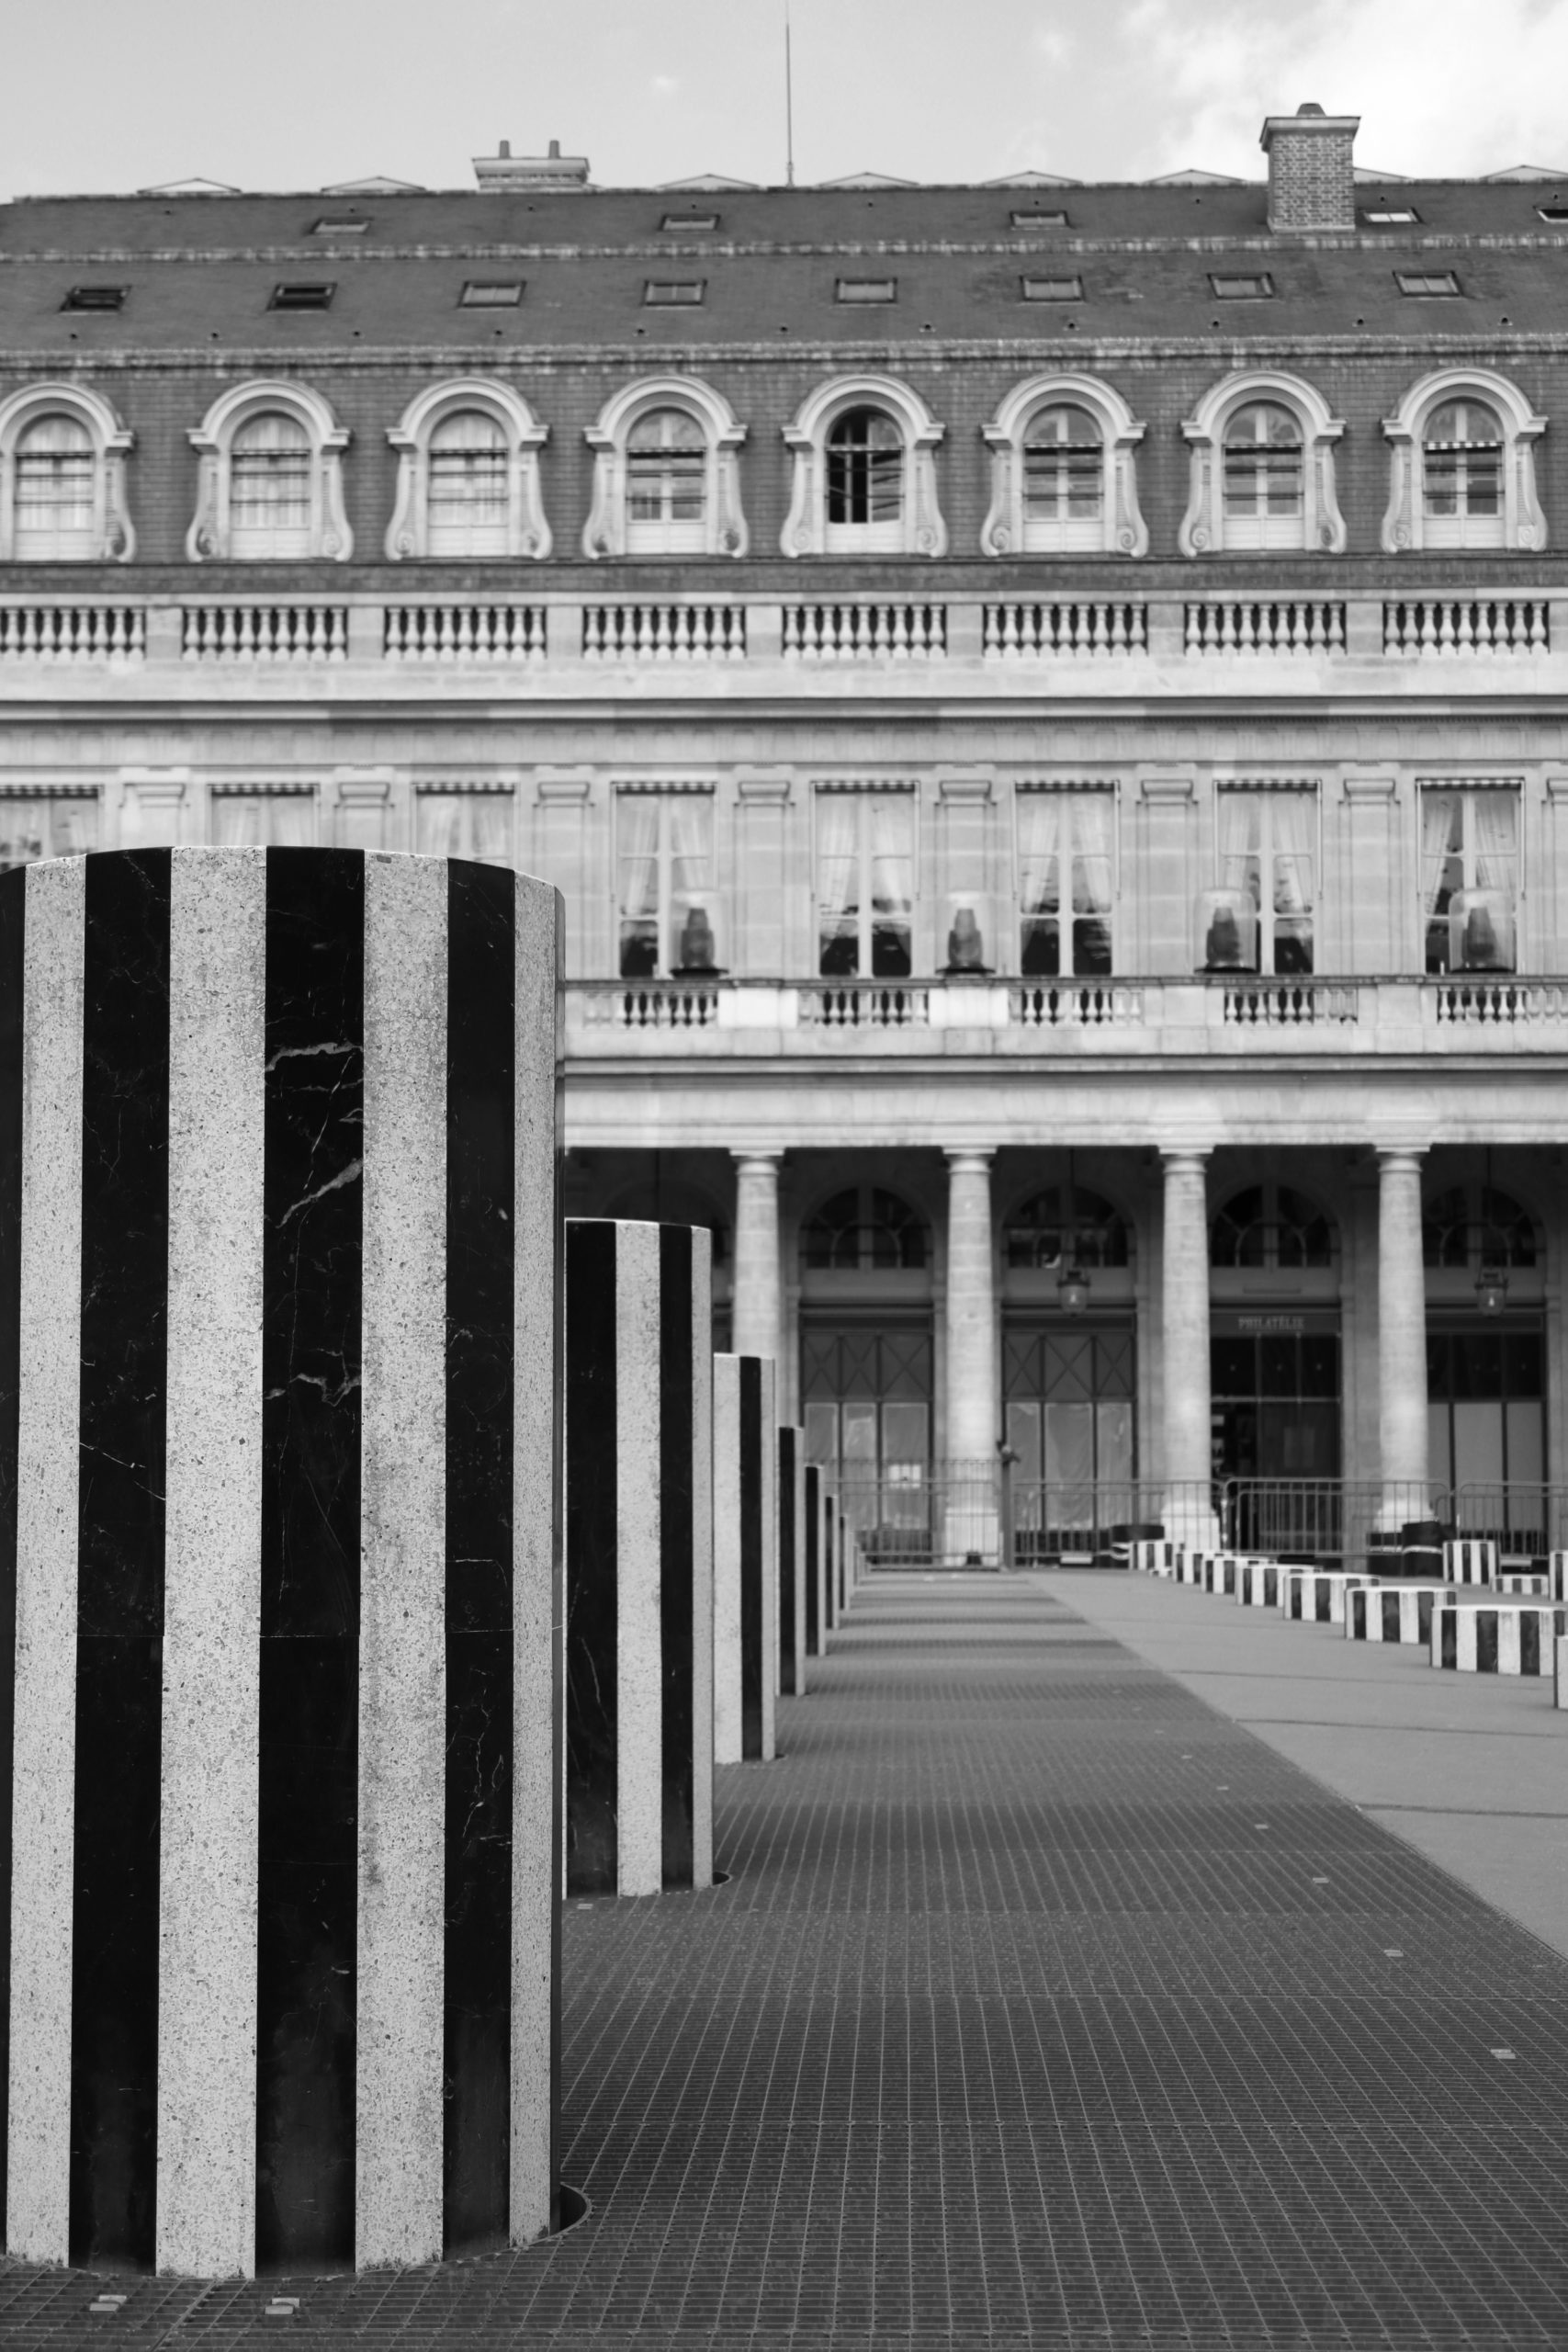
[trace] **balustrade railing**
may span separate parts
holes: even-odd
[[[1568,1019],[1568,985],[1554,982],[1475,976],[1427,982],[1438,1025],[1498,1028],[1536,1025]]]
[[[1147,649],[1146,610],[1141,603],[1119,601],[1004,602],[983,606],[982,645],[985,654],[1002,656],[1106,656],[1141,652]]]
[[[1505,599],[1474,601],[1438,599],[1383,604],[1383,652],[1409,657],[1473,653],[1544,653],[1550,650],[1550,607],[1544,599]]]
[[[914,983],[855,982],[807,984],[800,989],[799,1020],[802,1026],[836,1030],[924,1028],[930,1024],[930,989]]]
[[[402,662],[530,660],[542,658],[546,650],[546,617],[543,606],[511,605],[422,605],[388,606],[384,616],[384,650],[389,659]]]
[[[1144,988],[1140,982],[1108,980],[1027,980],[1010,984],[1008,993],[1009,1021],[1026,1027],[1087,1029],[1142,1026],[1145,1017]]]
[[[141,657],[145,652],[146,619],[144,608],[129,605],[54,605],[24,606],[0,606],[0,656],[51,662],[87,662]]]
[[[718,1024],[719,989],[716,982],[650,979],[585,987],[577,990],[589,1026],[641,1031],[677,1031],[712,1028]]]
[[[1324,980],[1263,978],[1223,984],[1223,1020],[1228,1026],[1296,1028],[1322,1023],[1351,1024],[1359,1021],[1359,996],[1356,987]]]
[[[924,658],[943,656],[947,649],[947,607],[940,603],[794,603],[783,608],[783,649],[785,654],[829,660]]]
[[[1343,602],[1313,600],[1259,601],[1228,599],[1190,603],[1186,605],[1184,640],[1187,653],[1316,654],[1344,651],[1346,644],[1346,607]]]
[[[293,662],[347,659],[349,609],[346,605],[188,605],[182,609],[182,654],[186,661]]]
[[[693,602],[666,603],[618,602],[584,605],[581,619],[581,650],[584,660],[674,661],[698,659],[741,660],[747,652],[746,608],[741,604]]]

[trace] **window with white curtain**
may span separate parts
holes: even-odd
[[[1021,971],[1025,977],[1107,976],[1113,970],[1114,837],[1115,796],[1110,791],[1023,790],[1016,795]]]
[[[819,973],[829,978],[907,978],[911,975],[917,805],[912,792],[838,792],[819,789],[816,796],[816,862]]]
[[[445,788],[420,786],[415,794],[415,849],[419,854],[506,865],[513,865],[513,794],[510,787],[488,790],[459,786]]]
[[[711,792],[621,791],[615,800],[615,842],[619,935],[619,968],[623,978],[637,978],[715,972],[717,968],[713,887],[713,796]]]
[[[1519,888],[1519,792],[1515,785],[1467,789],[1457,786],[1423,785],[1420,791],[1420,856],[1426,970],[1436,975],[1455,968],[1515,968],[1515,910]]]
[[[1228,548],[1293,548],[1304,545],[1304,445],[1299,419],[1282,402],[1258,401],[1238,407],[1225,424],[1223,446],[1224,542]]]
[[[1098,421],[1078,405],[1057,402],[1042,408],[1030,421],[1022,446],[1023,544],[1027,550],[1097,549],[1104,544],[1105,437]]]
[[[230,450],[229,493],[230,554],[237,560],[298,557],[311,553],[313,458],[310,435],[302,421],[281,411],[265,411],[243,423],[234,433]]]
[[[463,410],[441,419],[430,432],[427,462],[427,551],[432,557],[495,556],[508,553],[510,508],[509,460],[506,436],[499,419],[479,410]]]
[[[703,553],[707,541],[708,436],[701,421],[692,413],[673,406],[657,408],[637,418],[626,437],[626,549],[630,554]]]
[[[98,847],[99,801],[96,792],[57,793],[37,792],[0,794],[0,872],[42,859],[82,854]]]
[[[1314,970],[1318,854],[1318,802],[1315,789],[1222,789],[1216,794],[1217,880],[1221,888],[1251,896],[1257,916],[1258,970],[1281,976],[1309,974]]]
[[[91,433],[83,420],[62,413],[48,413],[37,419],[19,434],[15,455],[14,553],[18,560],[82,560],[97,553],[96,524],[97,455]]]
[[[212,794],[212,840],[220,846],[310,847],[317,842],[315,787],[286,788],[259,786],[237,790],[217,789]]]

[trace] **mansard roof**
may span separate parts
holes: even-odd
[[[1414,210],[1416,222],[1360,226],[1354,234],[1269,234],[1262,183],[864,185],[791,188],[688,187],[431,192],[383,187],[273,195],[215,193],[29,198],[0,206],[0,350],[157,352],[221,344],[311,351],[433,347],[711,347],[800,343],[1055,342],[1070,333],[1092,338],[1410,336],[1559,335],[1568,325],[1568,178],[1375,182],[1358,174],[1357,211]],[[460,306],[467,279],[521,277],[525,296],[503,318]],[[102,315],[60,315],[68,289],[93,281],[125,287],[123,308]],[[268,313],[276,284],[315,280],[335,288],[329,310]],[[896,300],[874,310],[836,299],[837,280],[858,276],[896,278]],[[1394,271],[1457,274],[1459,298],[1401,298]],[[1080,277],[1082,300],[1043,307],[1023,300],[1023,278]],[[661,310],[644,304],[648,280],[702,279],[703,300]],[[1272,298],[1253,302],[1216,299],[1213,278],[1268,273]]]

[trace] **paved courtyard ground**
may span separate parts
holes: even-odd
[[[0,2345],[356,2344],[937,2352],[937,2347],[1327,2347],[1568,2346],[1568,1959],[1386,1823],[1435,1790],[1433,1819],[1458,1803],[1441,1774],[1477,1721],[1498,1726],[1475,1804],[1549,1822],[1512,1867],[1519,1889],[1563,1838],[1553,1810],[1568,1721],[1543,1713],[1541,1690],[1450,1692],[1415,1657],[1344,1676],[1337,1636],[1266,1622],[1238,1633],[1235,1606],[1130,1578],[877,1577],[858,1600],[811,1696],[781,1707],[781,1761],[722,1773],[719,1857],[731,1880],[707,1894],[572,1906],[566,1921],[565,2174],[591,2200],[588,2218],[547,2246],[413,2273],[220,2288],[130,2279],[117,2317],[89,2317],[90,2285],[57,2273],[0,2269]],[[1404,1689],[1408,1708],[1450,1707],[1461,1730],[1411,1767],[1382,1816],[1318,1775],[1325,1761],[1354,1782],[1356,1741],[1387,1729]],[[1323,1748],[1304,1771],[1280,1746],[1310,1735]],[[299,2299],[293,2319],[262,2316],[278,2289]]]

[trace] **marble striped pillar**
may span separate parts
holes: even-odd
[[[714,1627],[714,1754],[716,1764],[773,1758],[777,1624],[774,1368],[771,1359],[721,1353],[713,1359]]]
[[[824,1581],[824,1633],[830,1633],[836,1625],[839,1613],[837,1561],[839,1546],[840,1517],[837,1492],[829,1487],[824,1492],[824,1538],[823,1561]]]
[[[824,1655],[827,1613],[826,1592],[826,1511],[823,1472],[818,1464],[807,1464],[805,1471],[805,1645],[807,1657],[815,1658]]]
[[[44,863],[0,876],[0,1611],[6,1767],[4,2200],[7,2250],[20,2259],[246,2276],[257,2267],[425,2263],[468,2243],[528,2240],[550,2226],[555,2189],[558,1547],[555,1498],[557,893],[497,868],[355,852],[186,848]]]
[[[777,1503],[778,1507],[778,1689],[780,1695],[801,1696],[807,1691],[806,1463],[804,1429],[786,1425],[778,1430]]]
[[[711,1239],[706,1230],[680,1225],[573,1219],[567,1223],[565,1356],[566,1635],[566,1885],[569,1893],[642,1895],[712,1884],[713,1572]]]

